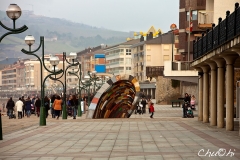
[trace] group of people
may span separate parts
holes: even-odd
[[[29,118],[33,112],[34,113],[37,114],[38,118],[40,115],[41,100],[39,96],[35,97],[34,96],[31,98],[28,96],[25,100],[24,96],[21,96],[16,102],[16,104],[13,100],[12,97],[10,97],[6,104],[7,114],[9,117],[9,119],[17,117],[15,116],[16,112],[18,115],[18,119],[20,119],[24,117],[25,116]],[[44,99],[44,106],[47,111],[49,110],[50,100],[47,96]],[[49,114],[46,114],[46,118],[48,115]]]
[[[29,96],[25,99],[23,95],[15,103],[12,97],[10,97],[6,104],[7,114],[8,117],[9,115],[9,119],[14,118],[16,118],[16,112],[17,114],[18,119],[25,117],[23,116],[30,117],[33,113],[39,117],[40,115],[40,109],[42,102],[41,98],[38,96],[33,96],[31,97]],[[46,118],[47,118],[49,114],[49,110],[51,111],[52,117],[53,118],[59,119],[60,116],[62,112],[62,106],[64,101],[63,96],[56,94],[49,96],[45,96],[43,100],[43,105],[45,108],[46,114]],[[73,115],[72,113],[73,119],[76,119],[77,111],[79,103],[78,95],[76,94],[71,94],[67,96],[66,97],[66,103],[67,107],[71,107],[72,109]],[[85,94],[80,97],[80,101],[83,101],[84,107],[87,112],[88,108],[88,101],[90,101],[91,102],[94,96],[93,94],[89,94],[91,95],[89,96]],[[3,109],[4,111],[5,107],[5,103],[2,103]]]
[[[196,110],[195,109],[195,104],[196,100],[195,96],[187,93],[185,93],[185,96],[183,100],[185,102],[182,104],[183,112],[183,118],[186,118],[187,117],[186,113],[187,115],[187,112],[192,112],[192,109]]]
[[[148,107],[148,111],[150,115],[151,113],[150,118],[153,118],[154,110],[154,104],[150,98],[146,99],[146,97],[144,96],[142,97],[141,98],[137,106],[138,108],[136,109],[140,110],[140,114],[145,114],[146,112],[147,107]]]

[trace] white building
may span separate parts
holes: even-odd
[[[106,62],[107,60],[106,67],[107,73],[111,73],[115,75],[122,74],[126,74],[133,75],[132,62],[132,53],[131,46],[134,44],[139,42],[139,39],[133,39],[135,40],[130,40],[126,42],[122,43],[112,46],[105,48],[104,50],[106,57]]]

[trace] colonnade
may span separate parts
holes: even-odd
[[[199,93],[198,102],[198,120],[208,124],[210,120],[210,126],[217,126],[218,128],[222,128],[226,127],[226,131],[233,131],[234,129],[234,72],[234,68],[235,62],[239,56],[238,52],[224,52],[219,55],[213,58],[207,59],[201,63],[195,66],[194,67],[198,70],[199,74],[199,78],[198,89]],[[226,124],[225,126],[224,111],[224,106],[226,103]],[[210,74],[210,79],[208,78]],[[209,113],[210,110],[210,115]]]

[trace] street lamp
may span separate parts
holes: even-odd
[[[25,42],[29,47],[29,51],[31,51],[31,47],[35,42],[35,38],[31,35],[29,35],[25,37]]]
[[[9,32],[6,33],[0,37],[0,43],[4,37],[11,34],[18,34],[23,32],[27,30],[29,28],[25,25],[20,28],[18,28],[16,29],[15,21],[20,17],[22,12],[20,7],[16,4],[10,4],[8,8],[7,9],[6,13],[9,18],[13,20],[13,28],[9,28],[4,25],[3,24],[0,20],[0,25],[5,29],[9,31]]]
[[[32,51],[28,51],[24,49],[20,50],[25,54],[34,56],[39,60],[40,64],[40,72],[41,90],[41,99],[40,116],[40,126],[45,126],[46,124],[46,118],[45,114],[44,99],[45,95],[44,86],[46,79],[52,75],[57,75],[64,72],[63,70],[58,70],[60,71],[54,72],[50,71],[46,66],[44,62],[45,59],[44,54],[44,38],[42,35],[40,38],[40,42],[39,46],[36,50]],[[54,56],[50,58],[50,63],[54,66],[55,64],[55,66],[59,63],[59,59]],[[43,81],[43,74],[42,69],[43,71],[43,67],[50,73],[48,76],[47,75]],[[38,51],[42,46],[42,58],[35,54],[34,53]],[[32,41],[29,43],[26,44],[34,44],[32,43],[34,38],[31,37]],[[28,39],[27,37],[27,41],[31,39],[30,38]],[[29,48],[30,50],[30,47]]]
[[[25,25],[20,28],[18,28],[16,29],[15,25],[15,21],[20,17],[22,12],[21,13],[21,8],[16,4],[10,4],[7,10],[6,9],[6,13],[9,18],[13,20],[13,28],[10,28],[6,27],[0,20],[0,24],[2,27],[3,28],[9,31],[9,32],[6,33],[0,37],[0,44],[2,40],[2,39],[8,35],[13,34],[18,34],[23,32],[27,30],[29,28]],[[2,125],[1,112],[0,114],[0,140],[3,140],[2,129]]]
[[[66,71],[71,67],[73,67],[79,65],[79,62],[75,63],[75,62],[77,55],[75,52],[71,52],[69,55],[69,59],[73,62],[71,63],[69,62],[66,57],[66,53],[64,51],[64,60],[69,64],[66,69],[64,67],[65,71],[64,78],[65,82],[64,95],[64,99],[66,102],[66,78],[67,74],[65,73],[69,73]],[[67,119],[66,104],[65,102],[63,109],[63,119]]]
[[[90,105],[90,87],[92,84],[90,78],[92,78],[88,75],[86,75],[85,74],[84,79],[86,79],[81,82],[84,86],[88,88],[87,91],[88,89],[88,108]],[[85,82],[85,83],[84,84],[84,82]]]
[[[72,72],[69,72],[69,74],[71,74],[75,75],[78,79],[78,84],[79,82],[78,87],[79,87],[78,91],[79,93],[78,94],[79,98],[78,96],[79,103],[78,108],[78,117],[81,117],[82,116],[81,103],[81,92],[84,87],[81,87],[81,81],[82,83],[81,78],[81,63],[77,62],[80,63],[78,65],[78,69],[75,73],[74,70],[74,68]],[[76,74],[79,72],[79,75]]]
[[[94,86],[92,87],[94,87],[93,91],[95,94],[96,81],[100,80],[99,79],[99,76],[98,78],[96,74],[97,72],[95,70],[91,72],[89,70],[88,75],[90,78],[89,77],[90,81],[93,81],[94,82]]]
[[[175,25],[174,23],[170,25],[170,28],[172,32],[172,64],[173,62],[173,54],[174,56],[173,52],[174,38],[174,30],[178,29],[177,28],[176,23]]]

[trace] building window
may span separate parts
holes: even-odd
[[[126,67],[126,70],[131,70],[131,67]]]
[[[147,61],[151,61],[151,55],[147,55]]]
[[[197,14],[197,10],[193,10],[191,11],[192,13],[192,20],[197,20],[198,19]],[[189,10],[187,13],[187,21],[189,21]]]
[[[131,49],[126,49],[126,55],[131,55]]]

